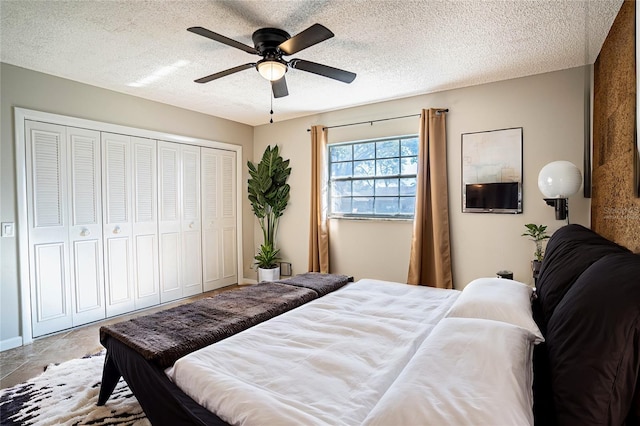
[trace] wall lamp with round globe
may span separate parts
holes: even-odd
[[[544,166],[540,171],[538,178],[538,186],[545,198],[546,203],[555,208],[555,212],[556,220],[563,220],[568,218],[568,198],[579,191],[582,183],[582,175],[578,167],[568,161],[554,161]]]

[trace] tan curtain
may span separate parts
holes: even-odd
[[[327,151],[327,129],[321,125],[311,127],[311,198],[310,221],[309,252],[308,268],[310,272],[314,272],[329,273],[329,233],[327,211],[328,208],[326,199],[327,193],[327,182],[326,175],[327,165],[326,161]]]
[[[422,110],[420,121],[418,169],[416,191],[416,203],[408,278],[407,283],[425,285],[440,288],[453,288],[452,276],[449,225],[446,147],[446,131],[445,120],[446,114],[436,109]]]

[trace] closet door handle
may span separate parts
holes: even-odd
[[[195,224],[193,223],[195,222],[191,222],[189,225],[189,228],[192,229],[193,229]]]
[[[121,232],[121,228],[118,226],[116,226],[113,231],[114,234],[119,234]]]
[[[87,236],[91,235],[91,233],[89,229],[87,228],[82,228],[81,233],[80,231],[80,236]]]

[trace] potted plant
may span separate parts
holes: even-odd
[[[544,256],[544,252],[542,244],[543,240],[550,238],[546,232],[547,226],[528,223],[530,224],[525,224],[527,231],[521,235],[527,237],[535,243],[536,247],[534,254],[534,260],[532,260],[532,266],[533,276],[535,280],[538,276],[541,264]]]
[[[263,241],[257,254],[254,258],[258,273],[258,281],[270,281],[279,279],[279,249],[276,249],[275,242],[279,220],[287,206],[290,196],[290,186],[286,182],[291,172],[289,165],[290,160],[285,160],[280,156],[277,144],[272,149],[270,145],[264,151],[261,161],[256,165],[249,161],[247,162],[250,177],[248,181],[248,198],[251,204],[254,215],[257,217],[263,233]]]

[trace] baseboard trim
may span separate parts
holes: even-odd
[[[251,279],[244,277],[241,283],[238,284],[241,285],[249,285],[256,284],[258,283],[256,279]]]
[[[23,341],[22,337],[15,337],[10,339],[2,340],[0,342],[0,352],[18,347],[22,346],[23,345]]]

